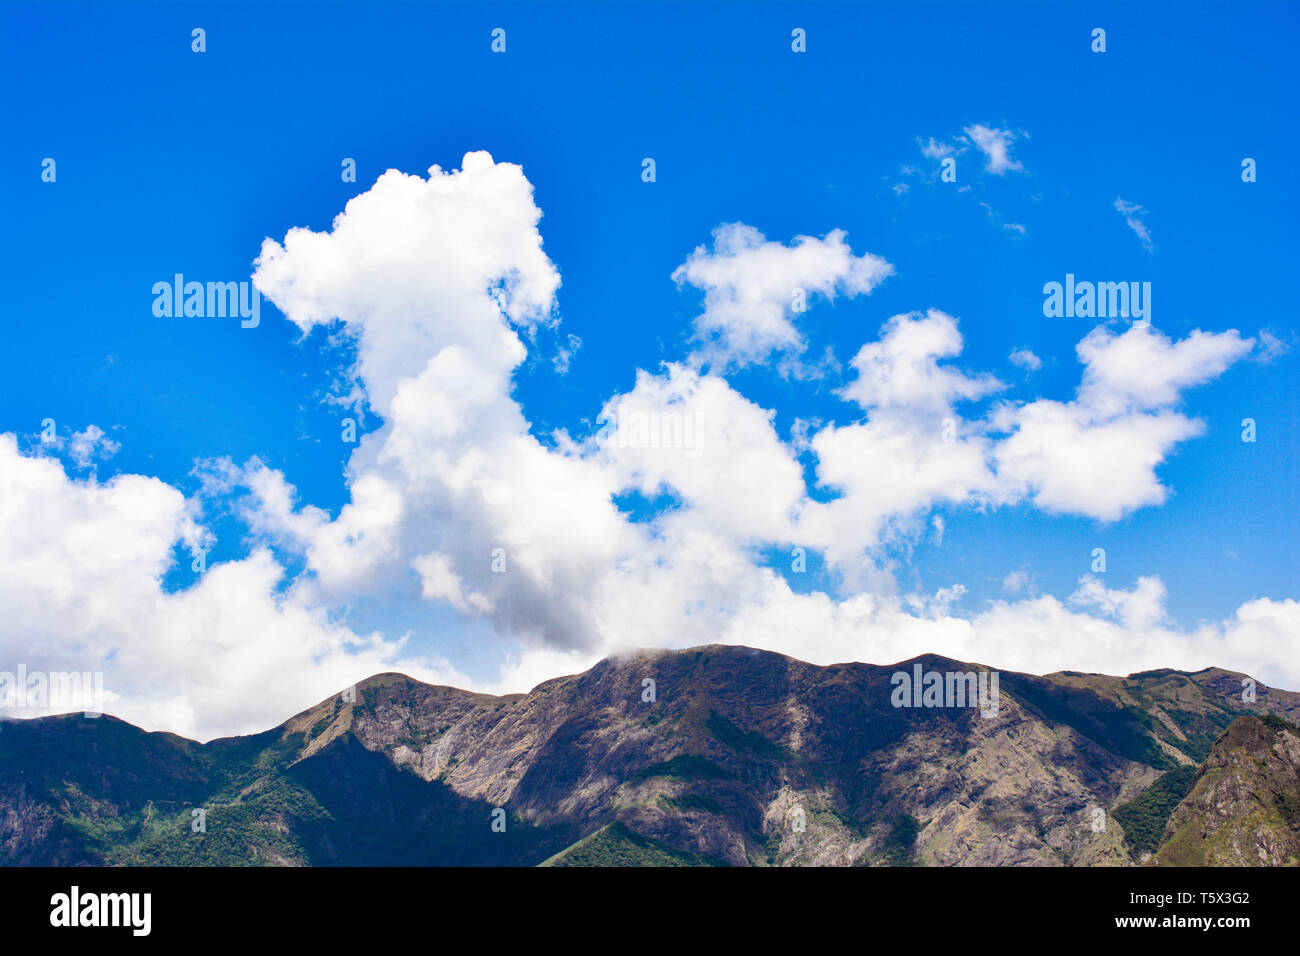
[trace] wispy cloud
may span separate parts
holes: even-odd
[[[1152,252],[1154,248],[1149,229],[1144,221],[1147,211],[1140,205],[1126,201],[1122,197],[1118,197],[1114,203],[1115,210],[1125,217],[1126,224],[1139,238],[1148,252]]]
[[[957,154],[960,150],[952,144],[940,142],[931,137],[926,141],[920,141],[922,155],[928,158],[935,159],[940,159]]]
[[[1260,364],[1266,364],[1291,351],[1291,345],[1280,338],[1268,329],[1260,329],[1257,348],[1253,359]]]
[[[899,171],[905,179],[893,185],[893,192],[900,196],[910,192],[910,187],[906,179],[914,179],[932,185],[940,183],[944,162],[951,169],[952,161],[976,149],[984,159],[983,167],[973,162],[969,168],[977,171],[975,176],[963,170],[956,192],[973,196],[971,182],[978,182],[980,172],[1001,177],[1009,171],[1024,171],[1023,164],[1011,156],[1011,146],[1016,140],[1028,138],[1028,132],[992,127],[976,123],[964,127],[962,133],[946,141],[930,136],[916,139],[921,155],[937,164],[928,171],[911,164],[903,164]],[[1017,236],[1027,235],[1027,227],[1021,223],[1006,221],[1001,212],[989,202],[977,199],[991,221],[1005,231]]]

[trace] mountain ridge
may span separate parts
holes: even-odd
[[[1043,676],[1006,672],[926,653],[892,665],[814,665],[775,652],[717,644],[673,651],[655,650],[608,657],[584,672],[545,680],[526,694],[492,695],[425,683],[395,671],[376,674],[258,734],[197,742],[105,717],[90,721],[75,714],[35,719],[0,730],[0,859],[7,863],[534,864],[549,860],[672,860],[735,865],[1133,865],[1145,857],[1113,814],[1178,767],[1199,767],[1232,721],[1253,714],[1300,718],[1300,694],[1258,685],[1254,703],[1239,700],[1243,676],[1217,667],[1194,672],[1159,669],[1122,677],[1065,671]],[[971,706],[897,706],[893,674],[911,674],[921,672],[998,674],[996,713],[987,718]],[[1149,830],[1164,823],[1168,798],[1128,815]]]

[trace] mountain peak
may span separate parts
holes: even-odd
[[[1136,863],[1156,842],[1193,773],[1278,739],[1273,714],[1300,719],[1300,695],[1275,690],[1244,702],[1230,673],[1155,671],[1127,678],[1066,672],[1040,676],[1001,671],[999,704],[987,713],[968,700],[895,695],[894,673],[982,671],[986,668],[931,654],[888,665],[853,663],[819,666],[751,647],[712,644],[682,649],[634,651],[604,659],[587,671],[546,681],[526,694],[496,696],[422,682],[400,672],[377,673],[261,734],[201,744],[107,719],[49,718],[5,725],[0,744],[0,851],[12,862],[510,863],[580,864],[618,859],[661,863],[1013,865]],[[211,839],[190,836],[188,813],[205,807]],[[504,811],[507,839],[490,828]],[[1160,850],[1166,860],[1182,843]],[[1285,792],[1272,805],[1290,807]]]

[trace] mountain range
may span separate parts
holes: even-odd
[[[260,734],[201,743],[102,716],[67,715],[0,722],[0,863],[15,865],[911,865],[1067,866],[1300,865],[1300,693],[1268,688],[1230,670],[1156,670],[1119,677],[1065,671],[1038,677],[928,655],[887,667],[858,663],[817,666],[764,650],[712,645],[608,658],[584,673],[548,680],[526,694],[495,696],[425,684],[395,672],[376,675]]]

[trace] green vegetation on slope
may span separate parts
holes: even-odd
[[[1066,725],[1128,759],[1164,770],[1175,769],[1178,763],[1162,751],[1152,739],[1157,723],[1151,715],[1137,710],[1124,708],[1088,688],[1058,685],[1045,678],[1008,673],[1002,675],[1002,691],[1010,693],[1030,712],[1052,722]]]
[[[1289,726],[1275,717],[1242,718],[1231,735],[1218,730],[1237,715],[1237,674],[1195,679],[1168,669],[1119,678],[1068,672],[1043,678],[1003,673],[1001,691],[1047,728],[1010,746],[969,709],[914,712],[889,706],[891,669],[857,664],[818,669],[745,648],[653,655],[660,697],[648,715],[638,700],[645,660],[605,661],[585,674],[553,681],[531,695],[497,698],[423,685],[392,673],[363,682],[353,703],[334,696],[265,734],[198,743],[167,734],[150,734],[113,719],[70,716],[0,724],[0,861],[17,864],[306,865],[532,865],[554,856],[566,865],[666,865],[857,862],[867,865],[1096,862],[1099,855],[1059,835],[1052,822],[1095,793],[1127,789],[1171,770],[1118,811],[1104,851],[1129,863],[1120,841],[1137,854],[1155,850],[1159,864],[1198,860],[1239,865],[1243,854],[1272,863],[1300,856],[1300,754],[1292,740],[1275,749],[1277,732]],[[921,826],[947,806],[961,809],[962,829]],[[497,809],[486,793],[509,793],[506,829],[493,828]],[[1204,758],[1214,749],[1202,782],[1178,761]],[[1300,696],[1277,691],[1273,705],[1300,714]],[[807,830],[772,812],[798,806],[804,813]],[[1233,827],[1219,825],[1224,799],[1232,801]],[[957,662],[925,657],[928,667],[951,671]],[[205,812],[207,832],[194,832],[192,812]],[[1042,774],[1058,780],[1043,803]],[[1192,778],[1205,786],[1182,800]],[[589,832],[616,817],[623,826]],[[1155,847],[1166,830],[1171,846]]]
[[[635,779],[646,779],[654,777],[663,777],[690,781],[710,779],[733,779],[736,774],[698,754],[682,754],[665,761],[649,766],[637,774]]]
[[[1183,766],[1165,773],[1137,797],[1117,808],[1112,815],[1123,827],[1126,841],[1136,854],[1154,853],[1158,847],[1166,826],[1175,807],[1187,795],[1196,772],[1196,766]]]
[[[711,711],[706,724],[708,730],[716,739],[737,751],[772,760],[788,759],[790,755],[782,748],[759,733],[746,731],[737,726],[720,713]]]
[[[919,821],[913,816],[906,814],[900,814],[891,821],[891,834],[885,845],[880,862],[888,866],[914,866],[913,849],[917,837],[921,829]]]
[[[545,861],[541,866],[574,867],[673,867],[707,866],[712,864],[703,858],[676,850],[661,842],[637,834],[620,822],[616,822],[579,841],[555,856]]]

